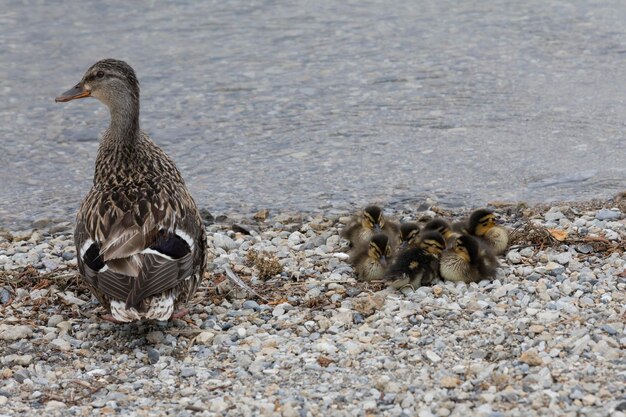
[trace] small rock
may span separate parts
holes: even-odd
[[[263,209],[254,214],[253,218],[256,220],[260,221],[264,221],[268,218],[269,214],[269,210],[267,209]]]
[[[213,215],[205,208],[201,208],[199,211],[201,218],[202,218],[205,225],[210,225],[214,223],[215,219]]]
[[[455,377],[447,376],[443,377],[440,381],[440,386],[443,388],[453,389],[460,385],[462,382],[461,380]]]
[[[536,351],[532,350],[530,350],[522,353],[519,360],[522,362],[527,364],[531,366],[539,366],[543,365],[543,361]]]
[[[247,300],[243,302],[242,307],[244,309],[251,309],[255,311],[259,311],[260,310],[260,306],[259,305],[256,301],[252,300]]]
[[[320,342],[316,345],[316,349],[321,352],[323,352],[329,354],[333,354],[337,351],[337,347],[331,343],[329,342]]]
[[[231,230],[232,230],[237,233],[241,233],[246,235],[250,235],[251,233],[249,228],[245,226],[238,224],[233,224],[231,228]]]
[[[579,355],[586,349],[590,340],[590,336],[587,334],[577,340],[574,344],[572,349],[572,353]]]
[[[55,339],[50,342],[50,346],[54,349],[61,351],[68,351],[72,349],[71,344],[67,341],[63,339],[59,338]]]
[[[31,364],[33,360],[33,359],[32,355],[21,355],[11,354],[13,355],[8,355],[1,358],[3,364],[14,364],[22,366],[27,366]]]
[[[527,247],[520,250],[520,254],[521,256],[529,258],[533,256],[533,249],[529,248],[531,247]]]
[[[439,355],[432,351],[428,350],[427,349],[424,353],[425,356],[429,361],[433,363],[437,363],[441,361],[441,357]]]
[[[544,216],[545,221],[548,222],[558,222],[561,218],[565,218],[565,215],[559,210],[555,208],[551,208]]]
[[[64,320],[64,317],[61,315],[56,314],[58,315],[53,315],[49,317],[47,324],[47,327],[55,327]]]
[[[551,275],[555,276],[561,274],[565,273],[565,267],[557,262],[551,261],[547,263],[545,267],[547,272]]]
[[[0,304],[3,305],[7,304],[11,299],[11,295],[10,291],[3,287],[1,288],[0,289]]]
[[[28,338],[32,336],[33,331],[32,327],[25,325],[10,325],[0,324],[0,340],[11,341]]]
[[[21,369],[13,374],[13,379],[19,383],[23,383],[26,380],[30,378],[30,372],[26,369]]]
[[[566,265],[567,264],[572,260],[572,256],[570,252],[566,252],[558,254],[554,258],[554,260],[558,263],[562,265]],[[547,269],[550,270],[550,268]]]
[[[512,250],[507,253],[507,259],[510,263],[514,264],[518,264],[522,262],[522,255],[516,250]]]
[[[146,340],[151,343],[155,345],[163,343],[165,340],[165,336],[163,332],[159,331],[151,331],[153,332],[149,332],[146,336]]]
[[[602,210],[598,210],[595,217],[599,220],[617,220],[621,218],[622,214],[620,210],[600,209]]]
[[[44,266],[44,267],[51,271],[53,271],[57,269],[59,267],[57,263],[49,259],[45,258],[41,260],[43,261],[42,262]]]
[[[586,254],[588,254],[592,252],[593,251],[593,247],[591,245],[587,244],[579,244],[576,246],[576,250],[581,253]]]
[[[215,233],[213,236],[213,243],[214,247],[223,249],[228,252],[229,251],[237,248],[238,246],[234,240],[228,236],[220,233]]]
[[[597,401],[597,397],[591,394],[586,394],[582,399],[583,404],[586,406],[590,406],[594,405]]]
[[[148,359],[151,364],[155,364],[159,361],[160,357],[160,355],[159,351],[149,346],[146,351],[147,351],[147,355]]]
[[[197,343],[203,345],[212,345],[213,340],[215,337],[215,333],[211,331],[204,331],[200,333],[195,337],[195,343]]]
[[[555,310],[548,310],[546,311],[542,311],[537,314],[537,318],[541,323],[546,324],[550,323],[558,319],[559,317],[559,312]]]
[[[196,375],[196,370],[192,368],[182,368],[180,373],[181,377],[186,378],[191,377]]]
[[[45,408],[47,410],[58,410],[64,408],[66,408],[66,404],[62,402],[54,400],[51,400],[47,402]]]
[[[383,308],[385,301],[385,296],[379,293],[375,294],[357,298],[352,301],[353,309],[365,316],[368,316],[379,310]]]

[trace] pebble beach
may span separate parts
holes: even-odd
[[[346,260],[347,242],[338,237],[351,212],[329,208],[309,214],[260,211],[249,215],[204,215],[207,225],[210,265],[187,317],[169,322],[144,322],[119,325],[100,320],[101,309],[78,279],[71,223],[42,219],[26,230],[0,232],[0,416],[32,415],[34,410],[52,416],[126,415],[217,416],[478,416],[626,416],[626,255],[626,204],[617,200],[548,206],[496,205],[496,210],[511,233],[511,248],[502,258],[496,280],[469,284],[439,281],[405,294],[377,282],[359,283]],[[396,206],[385,214],[406,221],[440,214],[455,220],[469,211],[450,212],[428,202],[420,206]],[[250,289],[241,288],[226,277],[231,269]]]

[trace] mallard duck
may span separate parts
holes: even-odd
[[[385,218],[382,209],[378,206],[372,205],[367,207],[358,215],[340,232],[341,236],[349,240],[352,246],[355,247],[367,243],[374,234],[383,233],[389,237],[392,245],[396,244],[398,238],[399,228],[398,224]]]
[[[442,251],[445,249],[446,243],[442,235],[435,231],[425,232],[420,240],[417,247],[410,247],[400,252],[388,271],[385,275],[385,280],[389,281],[393,288],[400,289],[406,286],[410,286],[413,290],[423,285],[429,284],[439,276],[439,257]]]
[[[424,227],[423,232],[434,231],[439,232],[444,238],[447,244],[450,245],[454,240],[455,234],[452,230],[449,222],[444,219],[439,217],[433,219],[426,223]]]
[[[361,246],[355,249],[349,260],[353,266],[360,280],[368,282],[374,280],[381,279],[385,273],[392,255],[392,248],[389,243],[389,239],[387,235],[380,233],[371,237],[367,244]]]
[[[403,250],[409,247],[416,247],[418,244],[421,230],[419,224],[412,222],[408,222],[400,224],[400,230],[399,237],[400,243],[399,250]]]
[[[492,279],[495,275],[498,264],[497,260],[490,248],[482,244],[479,240],[472,236],[465,234],[456,237],[453,247],[449,247],[441,253],[440,262],[440,274],[442,278],[450,281],[477,282],[483,279]]]
[[[84,199],[78,211],[74,236],[77,251],[78,268],[86,284],[109,313],[102,317],[115,322],[127,322],[143,319],[165,320],[183,315],[189,311],[185,309],[175,311],[176,307],[188,301],[199,285],[205,268],[205,231],[197,207],[173,161],[139,128],[139,84],[134,71],[126,62],[106,58],[91,66],[77,85],[56,98],[57,103],[93,96],[108,106],[111,116],[110,125],[102,137],[96,161],[93,186]]]
[[[505,228],[497,225],[497,217],[492,211],[485,209],[480,209],[473,212],[470,216],[466,224],[466,229],[468,233],[481,239],[490,245],[496,255],[500,255],[504,253],[508,246],[508,233]]]

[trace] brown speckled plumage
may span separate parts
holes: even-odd
[[[98,62],[88,69],[80,83],[56,100],[63,101],[89,96],[97,98],[109,107],[111,114],[111,124],[103,135],[97,157],[93,186],[85,198],[78,212],[74,238],[78,253],[78,265],[85,282],[103,305],[110,310],[117,321],[129,321],[145,318],[164,320],[171,316],[176,305],[188,301],[199,285],[205,268],[205,232],[197,207],[173,161],[139,128],[139,87],[134,71],[124,62],[110,59]]]

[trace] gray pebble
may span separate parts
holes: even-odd
[[[196,370],[192,368],[182,368],[180,373],[181,377],[186,378],[191,377],[196,375]]]
[[[20,369],[20,370],[16,372],[13,374],[13,378],[19,383],[23,383],[25,380],[30,378],[30,372],[26,369]]]
[[[48,327],[55,327],[64,320],[64,317],[61,315],[53,315],[49,317],[47,324]]]
[[[2,304],[3,305],[8,303],[11,299],[11,295],[10,291],[3,287],[0,287],[0,304]]]
[[[146,350],[148,359],[151,364],[156,364],[159,360],[160,359],[160,355],[159,351],[149,346]]]
[[[599,220],[616,220],[620,219],[622,215],[621,211],[617,210],[603,209],[599,209],[601,210],[598,210],[595,217]]]
[[[242,307],[242,308],[247,309],[251,309],[255,311],[259,311],[260,310],[260,306],[259,305],[256,301],[252,300],[247,300],[243,302]]]

